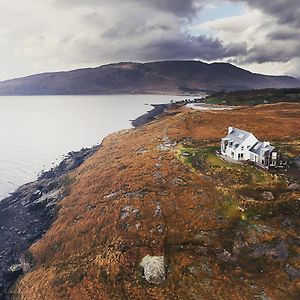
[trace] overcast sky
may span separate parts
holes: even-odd
[[[170,59],[193,59],[207,61],[226,61],[255,72],[270,74],[288,74],[300,77],[300,0],[21,0],[0,0],[0,80],[48,71],[68,70],[77,68],[98,66],[107,63],[123,61],[136,61],[143,62]]]

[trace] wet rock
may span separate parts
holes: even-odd
[[[18,272],[21,270],[22,270],[22,268],[21,264],[15,264],[11,266],[10,265],[9,271],[13,273]]]
[[[260,195],[264,198],[263,199],[271,201],[272,200],[274,200],[274,196],[272,192],[268,191],[265,191]]]
[[[144,276],[147,281],[151,284],[155,284],[156,285],[160,284],[164,281],[166,277],[165,262],[164,256],[152,256],[148,255],[143,258],[141,264],[140,262],[140,266],[144,269]]]

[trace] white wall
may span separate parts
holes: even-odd
[[[250,154],[249,150],[254,144],[258,142],[257,138],[252,134],[238,147],[239,148],[234,149],[227,146],[224,154],[223,152],[221,153],[227,156],[236,160],[238,160],[238,156],[239,154],[243,154],[243,159],[241,160],[250,160]],[[234,155],[232,157],[232,153],[233,151]]]

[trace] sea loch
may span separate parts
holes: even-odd
[[[183,97],[160,95],[115,95],[113,96],[37,96],[15,97],[0,97],[0,199],[2,199],[19,186],[27,182],[33,181],[42,170],[48,169],[60,161],[65,154],[71,151],[99,144],[106,135],[119,130],[132,127],[130,120],[136,118],[152,108],[149,104],[167,103],[171,100],[178,100]]]

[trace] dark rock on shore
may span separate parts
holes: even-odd
[[[78,167],[98,150],[99,145],[89,149],[85,148],[77,152],[70,152],[67,156],[60,164],[49,171],[42,173],[36,181],[24,185],[20,187],[6,199],[0,201],[0,300],[10,299],[9,289],[23,273],[29,271],[32,267],[34,262],[30,258],[30,252],[26,251],[32,244],[43,236],[54,220],[57,210],[57,204],[61,199],[65,197],[68,183],[68,172]]]
[[[160,104],[156,105],[152,104],[151,106],[155,107],[150,111],[143,115],[132,121],[132,125],[135,127],[138,127],[143,125],[152,121],[158,116],[163,113],[168,106],[168,104]]]
[[[160,116],[164,114],[167,110],[186,105],[188,103],[198,102],[198,100],[193,100],[187,99],[189,100],[185,100],[174,102],[173,102],[166,104],[151,104],[152,108],[153,106],[154,108],[143,115],[131,121],[132,125],[135,127],[139,127],[153,121]]]

